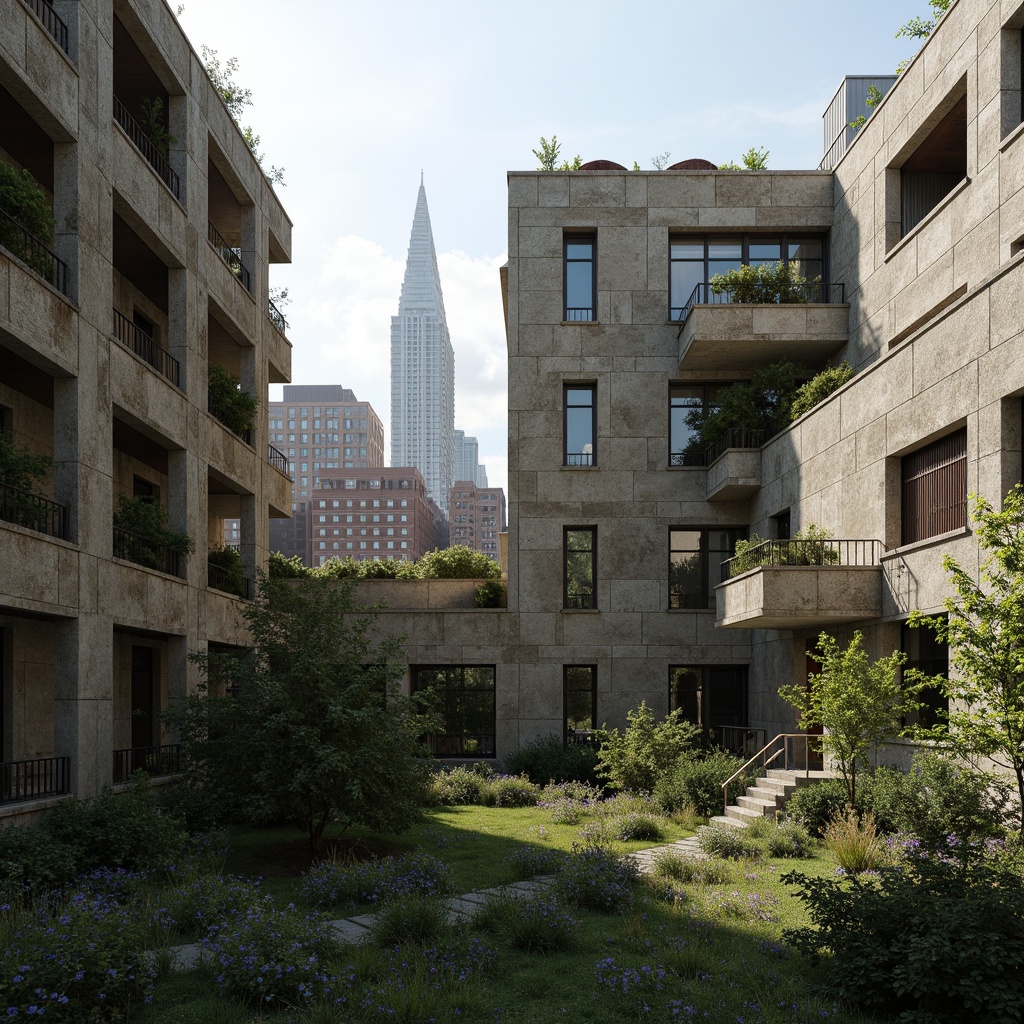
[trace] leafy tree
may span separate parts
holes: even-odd
[[[790,416],[793,421],[813,408],[851,379],[854,371],[850,364],[844,360],[838,366],[826,368],[798,388],[790,410]]]
[[[949,644],[952,670],[950,678],[938,677],[927,681],[940,687],[949,700],[948,731],[940,727],[941,737],[967,758],[985,757],[1015,777],[1018,795],[1020,832],[1024,838],[1024,488],[1019,483],[1005,497],[1002,510],[997,512],[985,499],[977,497],[972,518],[981,551],[989,553],[980,568],[980,581],[948,554],[942,561],[957,596],[945,600],[948,616],[926,617],[915,611],[908,624],[915,627],[927,626],[935,630],[938,640]]]
[[[661,722],[656,722],[653,711],[643,702],[635,709],[627,712],[627,727],[622,735],[616,728],[604,734],[598,757],[598,773],[607,780],[611,788],[641,792],[653,792],[657,784],[671,772],[679,758],[695,748],[700,740],[700,728],[685,719],[681,709],[669,713]]]
[[[559,166],[557,162],[562,147],[554,134],[549,142],[545,137],[540,137],[540,150],[531,150],[539,162],[539,171],[557,171],[578,170],[582,162],[579,155],[575,156],[573,161],[564,160]]]
[[[916,688],[901,687],[898,676],[907,656],[898,651],[872,662],[862,647],[862,634],[857,630],[847,647],[841,649],[835,638],[824,632],[820,633],[817,650],[810,655],[821,667],[821,672],[810,677],[808,687],[793,685],[781,687],[778,693],[800,711],[799,729],[825,728],[829,750],[839,765],[840,773],[846,785],[850,806],[855,805],[858,762],[864,759],[871,747],[900,731],[902,718],[919,706],[913,695]]]
[[[428,775],[425,751],[418,739],[433,723],[397,687],[402,641],[398,638],[371,640],[377,610],[355,606],[352,581],[311,577],[292,582],[259,574],[255,598],[243,611],[252,639],[252,650],[244,658],[204,653],[192,654],[208,679],[225,685],[228,696],[213,696],[204,684],[199,694],[188,697],[170,716],[181,737],[187,766],[186,784],[249,821],[289,821],[306,831],[314,855],[320,852],[324,830],[331,821],[389,832],[406,830],[416,819],[425,796]]]
[[[309,576],[314,571],[304,564],[300,556],[296,555],[288,557],[279,552],[270,552],[268,564],[268,574],[271,579],[301,579]]]
[[[170,147],[176,143],[177,139],[168,131],[165,111],[162,98],[158,97],[154,98],[144,97],[141,102],[141,111],[140,126],[159,154],[166,160],[169,155]]]
[[[420,578],[465,579],[498,579],[501,575],[501,566],[491,558],[464,545],[457,545],[444,549],[438,549],[423,555],[415,564],[416,576]]]
[[[896,32],[895,38],[905,37],[912,40],[925,39],[930,35],[950,5],[951,0],[928,0],[934,16],[925,18],[913,17]],[[909,65],[912,58],[899,62],[896,71],[898,75]]]
[[[212,414],[229,429],[239,436],[243,438],[252,426],[258,405],[257,398],[241,390],[239,379],[222,367],[212,363],[208,367],[209,407]]]

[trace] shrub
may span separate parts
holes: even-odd
[[[527,846],[517,849],[506,858],[504,863],[509,880],[514,882],[528,880],[540,875],[552,874],[560,870],[566,855],[560,851]]]
[[[208,368],[208,393],[209,411],[232,432],[243,438],[251,428],[259,404],[257,398],[242,390],[239,379],[228,370],[211,362]]]
[[[208,565],[219,571],[212,577],[214,587],[241,597],[245,597],[245,582],[243,564],[239,550],[222,546],[216,546],[207,553]]]
[[[502,608],[507,606],[507,587],[499,580],[487,580],[475,588],[474,595],[474,603],[477,608]]]
[[[664,830],[660,821],[652,815],[631,812],[613,820],[613,826],[617,839],[624,841],[642,840],[661,841],[664,837]]]
[[[158,922],[164,930],[179,935],[200,937],[232,914],[244,914],[261,903],[263,897],[259,890],[259,881],[252,881],[230,876],[212,875],[200,875],[192,881],[167,888],[160,893],[160,912]]]
[[[439,897],[414,893],[390,901],[376,912],[370,931],[373,941],[380,946],[393,946],[411,943],[420,945],[440,939],[453,932],[448,901]]]
[[[577,781],[596,787],[600,786],[597,770],[598,753],[593,747],[582,744],[566,744],[560,736],[552,735],[526,743],[505,757],[503,767],[506,772],[517,775],[525,775],[540,785]]]
[[[883,855],[883,846],[878,837],[872,814],[867,811],[860,819],[854,810],[848,808],[844,811],[839,812],[826,828],[823,841],[842,869],[847,872],[855,874],[876,869]]]
[[[835,545],[830,542],[831,534],[828,530],[810,523],[806,528],[799,530],[788,540],[770,542],[772,546],[760,546],[770,543],[755,533],[749,539],[737,541],[734,558],[730,563],[730,575],[735,576],[764,564],[781,565],[818,565],[833,564],[838,561],[839,553]]]
[[[639,869],[633,860],[620,858],[604,847],[575,845],[571,854],[566,858],[557,880],[558,892],[568,902],[577,906],[609,913],[626,913],[635,903],[635,888],[639,878]]]
[[[429,552],[420,557],[415,564],[416,576],[425,579],[471,579],[498,580],[502,574],[501,566],[491,558],[464,545],[455,545],[446,549]]]
[[[27,168],[19,171],[0,159],[0,208],[18,223],[31,235],[49,247],[53,247],[54,235],[54,220],[51,205],[46,193]],[[0,218],[0,243],[43,277],[50,280],[53,274],[53,262],[51,257],[26,243],[21,233],[4,219]]]
[[[708,856],[726,859],[739,859],[743,857],[757,856],[761,852],[759,846],[745,837],[743,830],[730,827],[712,826],[699,827],[696,833],[699,849]]]
[[[791,419],[795,420],[813,408],[851,379],[853,375],[853,369],[848,362],[844,361],[837,366],[828,368],[820,372],[798,389],[790,410]]]
[[[113,527],[130,535],[127,540],[115,544],[114,554],[151,568],[165,570],[167,566],[166,551],[170,551],[182,556],[192,553],[195,547],[193,539],[186,533],[170,529],[167,510],[156,501],[146,496],[134,497],[120,495],[113,519]]]
[[[847,785],[840,779],[827,779],[808,786],[799,788],[790,797],[785,808],[787,817],[803,825],[812,835],[819,836],[823,835],[830,821],[845,809],[848,803]],[[858,803],[862,809],[866,809],[864,802],[865,798],[862,792]]]
[[[715,274],[710,281],[712,294],[731,293],[731,301],[738,303],[807,303],[808,295],[805,287],[807,280],[796,273],[795,265],[780,262],[755,265],[744,265],[730,270],[723,274]]]
[[[62,887],[71,882],[77,872],[75,853],[48,833],[45,829],[5,825],[0,828],[0,904],[11,903],[19,905],[48,890]]]
[[[656,722],[653,711],[642,701],[639,707],[627,713],[627,726],[623,735],[615,729],[608,733],[600,748],[598,759],[598,771],[614,789],[648,792],[653,791],[659,780],[671,771],[679,757],[696,746],[700,737],[700,728],[685,719],[681,710],[672,711],[662,722]]]
[[[287,557],[279,552],[270,552],[268,564],[268,576],[272,579],[298,579],[308,577],[313,570],[304,564],[298,555]]]
[[[49,455],[33,454],[26,449],[17,445],[12,434],[6,431],[0,431],[0,484],[25,491],[33,491],[52,469],[53,461]]]
[[[482,795],[483,801],[487,806],[504,807],[525,807],[536,806],[540,796],[540,787],[527,778],[501,775],[486,782]]]
[[[751,892],[744,894],[735,891],[729,892],[715,891],[704,894],[703,903],[703,910],[709,917],[730,920],[774,922],[777,918],[776,909],[780,902],[778,897]]]
[[[574,931],[580,923],[562,904],[554,892],[537,892],[522,897],[504,893],[491,897],[475,921],[482,928],[504,931],[513,947],[529,952],[547,954],[567,948],[572,944]]]
[[[766,851],[769,856],[775,858],[807,858],[813,856],[813,841],[807,829],[798,823],[791,821],[784,821],[774,825],[765,838]]]
[[[452,806],[482,804],[488,783],[484,777],[463,765],[459,765],[451,769],[442,769],[432,774],[429,785],[429,795],[434,803]]]
[[[722,750],[714,750],[703,756],[694,754],[680,757],[668,772],[659,781],[655,789],[655,796],[664,811],[671,813],[688,805],[692,806],[698,814],[708,818],[723,812],[723,783],[743,765],[742,760]],[[748,780],[741,776],[730,785],[728,796],[731,803],[744,789]]]
[[[652,871],[654,877],[680,883],[702,885],[725,884],[732,880],[732,869],[723,859],[705,859],[692,857],[670,849],[658,854],[654,861]]]
[[[312,868],[304,879],[302,890],[304,897],[315,906],[320,908],[363,903],[382,904],[394,899],[412,895],[449,895],[455,892],[452,870],[445,864],[429,854],[417,853],[399,857],[387,857],[351,866],[325,861]]]

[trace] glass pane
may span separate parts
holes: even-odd
[[[593,309],[593,284],[592,263],[584,263],[567,263],[566,268],[566,309]]]
[[[592,549],[592,530],[570,530],[566,532],[566,546],[568,551],[583,551],[590,552]]]
[[[788,243],[788,255],[790,259],[822,259],[822,244],[820,240],[795,240]]]
[[[566,244],[566,258],[570,260],[592,260],[593,254],[593,242],[570,242]]]
[[[589,407],[593,405],[593,388],[570,389],[566,389],[566,404],[572,406],[585,406]]]
[[[702,682],[700,669],[687,667],[671,669],[670,690],[670,710],[681,710],[687,720],[698,724],[702,724]]]
[[[759,240],[748,245],[749,263],[754,264],[770,261],[777,262],[782,259],[782,251],[781,240]]]
[[[740,261],[742,254],[742,246],[740,241],[727,238],[711,238],[708,245],[708,259],[726,259]]]
[[[704,262],[700,262],[680,262],[671,264],[670,277],[670,305],[673,319],[677,318],[682,306],[686,304],[697,285],[704,282]]]
[[[701,239],[700,241],[684,242],[672,242],[670,245],[670,256],[672,260],[679,260],[683,259],[704,261],[704,243]]]
[[[686,554],[673,553],[670,565],[670,607],[692,607],[692,598],[701,594],[701,559],[698,551]]]
[[[575,464],[591,464],[593,451],[593,417],[591,408],[570,407],[566,412],[566,455],[588,455],[592,457],[586,460],[577,460]]]

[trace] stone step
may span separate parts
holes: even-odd
[[[770,787],[750,786],[746,788],[745,796],[752,797],[769,803],[778,808],[785,800],[789,794],[783,790],[778,790]]]
[[[767,800],[748,795],[741,795],[736,798],[736,803],[739,807],[760,813],[763,816],[774,816],[778,809],[778,805],[774,799]]]
[[[795,791],[796,786],[784,780],[766,777],[758,777],[754,783],[755,787],[773,790],[781,795],[788,795]]]
[[[747,823],[752,820],[757,820],[764,817],[763,812],[734,804],[730,804],[725,810],[725,816]]]
[[[748,824],[748,820],[720,815],[709,818],[709,822],[719,827],[734,829],[745,829]]]
[[[813,770],[808,772],[801,770],[768,769],[768,778],[780,780],[796,786],[803,786],[827,779],[836,777],[834,772]]]

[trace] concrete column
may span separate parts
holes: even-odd
[[[53,428],[54,442],[54,499],[67,508],[67,538],[75,542],[78,537],[80,499],[79,484],[80,480],[79,431],[79,390],[77,378],[55,378],[53,382],[54,396]]]
[[[79,186],[78,143],[68,142],[54,145],[54,252],[67,266],[67,293],[73,300],[77,300],[79,275],[78,258],[78,206]]]
[[[188,392],[190,366],[188,358],[189,336],[188,272],[183,268],[168,268],[168,334],[167,343],[169,352],[180,363],[180,387]]]

